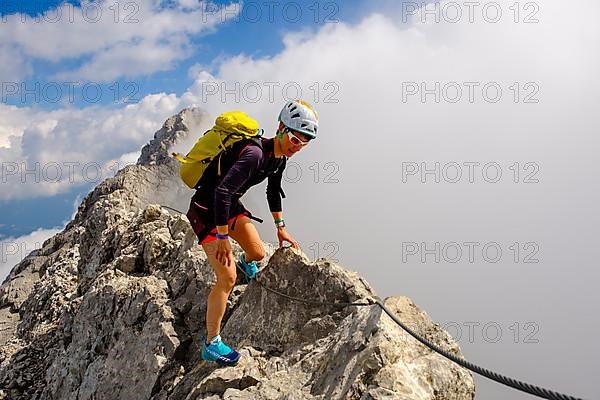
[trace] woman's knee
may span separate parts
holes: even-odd
[[[258,235],[254,235],[250,238],[245,238],[247,239],[240,244],[247,256],[246,258],[247,260],[258,261],[262,260],[265,256],[265,249],[262,241]]]
[[[227,267],[219,262],[215,256],[216,252],[216,245],[215,241],[211,241],[204,244],[203,245],[206,255],[207,253],[208,260],[214,271],[217,279],[216,285],[217,285],[225,289],[230,289],[234,286],[237,276],[235,264],[229,267]]]
[[[225,273],[217,274],[217,280],[216,285],[224,289],[231,290],[234,286],[236,281],[237,275],[237,274],[234,268],[233,270],[234,271]]]
[[[246,251],[248,260],[257,261],[261,261],[265,256],[265,250],[261,243],[260,245],[256,245],[251,247],[251,248]]]

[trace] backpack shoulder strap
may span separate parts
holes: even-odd
[[[220,169],[221,161],[222,156],[229,157],[230,162],[235,162],[235,160],[239,159],[246,148],[251,145],[257,145],[263,152],[263,145],[261,137],[251,137],[249,138],[243,139],[234,144],[229,151],[234,155],[229,155],[228,156],[229,152],[222,151],[218,157],[217,176],[221,176],[221,167]]]
[[[237,157],[239,158],[245,149],[249,146],[254,144],[258,146],[261,150],[263,150],[263,146],[262,139],[259,137],[253,137],[246,140],[245,144],[242,148]]]

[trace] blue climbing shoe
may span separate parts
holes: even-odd
[[[244,272],[247,283],[250,279],[253,279],[256,275],[258,270],[256,261],[253,261],[249,263],[246,262],[244,253],[242,253],[240,257],[240,260],[238,264],[237,264],[239,269]]]
[[[217,362],[220,366],[232,366],[236,365],[240,357],[239,353],[228,346],[222,341],[219,334],[211,339],[210,344],[206,346],[206,339],[203,335],[202,340],[203,345],[201,357],[204,360]]]

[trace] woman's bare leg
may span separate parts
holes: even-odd
[[[235,265],[228,267],[219,262],[216,258],[216,241],[212,241],[202,245],[207,255],[209,261],[215,272],[217,280],[208,296],[206,318],[207,336],[206,340],[209,341],[215,336],[219,334],[221,322],[226,309],[227,301],[229,295],[235,284],[237,274]]]
[[[207,341],[220,333],[220,327],[226,308],[229,295],[234,286],[237,277],[236,266],[227,267],[220,263],[216,258],[216,241],[212,241],[202,245],[209,261],[215,272],[217,280],[208,297],[206,317]],[[244,216],[237,219],[234,230],[229,225],[229,235],[241,246],[245,253],[245,257],[246,261],[260,261],[265,256],[265,250],[259,235],[250,218]]]

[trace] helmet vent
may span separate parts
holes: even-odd
[[[300,114],[298,113],[296,113],[292,115],[291,118],[299,118],[300,116]]]

